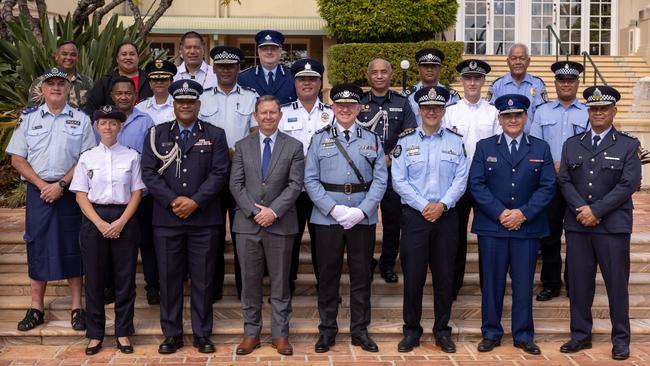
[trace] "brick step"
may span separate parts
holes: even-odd
[[[12,344],[26,343],[55,345],[87,343],[84,332],[71,330],[68,320],[51,321],[28,332],[16,331],[16,322],[3,320],[0,324],[0,340]],[[569,334],[569,321],[561,319],[535,321],[535,337],[537,341],[567,341]],[[398,320],[373,320],[367,330],[376,341],[385,341],[398,342],[402,336],[402,322]],[[235,343],[241,341],[243,326],[241,320],[215,320],[213,330],[213,339],[218,343]],[[154,319],[144,320],[136,319],[135,324],[136,333],[131,338],[135,344],[158,344],[162,339],[159,321]],[[480,320],[452,320],[449,324],[452,328],[452,335],[455,341],[477,341],[481,339]],[[318,332],[318,319],[309,319],[293,318],[290,323],[291,339],[308,339],[315,342]],[[650,335],[650,319],[631,319],[631,330],[635,342],[647,341]],[[609,340],[612,325],[608,319],[594,319],[592,339],[597,342],[605,342]],[[349,338],[349,320],[341,320],[339,324],[339,335],[336,340],[340,342]],[[432,321],[423,321],[422,325],[424,329],[424,341],[430,341]],[[502,325],[506,334],[502,343],[511,343],[509,320],[504,320]],[[270,319],[265,315],[262,333],[266,340],[270,335]],[[106,336],[114,336],[114,330],[112,321],[107,321]],[[190,322],[186,321],[184,325],[184,332],[187,336],[192,334]]]
[[[14,274],[0,273],[0,296],[30,295],[29,279],[24,274]],[[388,284],[376,276],[372,286],[372,296],[399,295],[403,294],[403,275],[397,283]],[[631,273],[628,293],[638,295],[650,295],[650,273]],[[299,274],[296,283],[296,296],[307,296],[316,294],[314,274]],[[465,276],[464,285],[459,294],[463,295],[480,295],[479,277],[477,273],[467,273]],[[69,295],[69,290],[66,281],[53,281],[48,283],[45,295],[52,296],[62,296]],[[223,292],[224,296],[232,296],[236,295],[234,274],[226,274]],[[350,283],[348,274],[342,274],[340,283],[342,295],[348,294]],[[596,280],[596,293],[605,295],[606,291],[601,275],[597,273]],[[139,272],[136,276],[136,285],[139,292],[144,292],[144,278]],[[429,274],[423,291],[427,295],[431,295],[433,291],[431,278]],[[535,276],[534,294],[541,290],[541,285],[539,279],[539,272]],[[269,292],[268,278],[265,278],[264,294],[268,296]],[[186,283],[185,293],[189,295],[189,289]],[[511,293],[509,284],[506,288],[506,293]],[[510,283],[509,277],[506,283]]]
[[[391,296],[375,296],[371,298],[373,319],[402,319],[403,298],[400,294]],[[562,296],[546,302],[533,302],[534,319],[566,319],[570,318],[569,305],[569,300],[563,293]],[[459,297],[452,307],[452,319],[470,319],[481,320],[481,297],[477,295],[465,295]],[[17,321],[24,316],[26,308],[30,302],[30,296],[2,296],[0,300],[0,315],[2,319],[7,320],[15,319]],[[214,305],[214,320],[242,319],[242,304],[235,296],[226,296]],[[70,320],[70,296],[46,298],[46,320]],[[315,296],[295,296],[292,302],[293,318],[319,318]],[[630,317],[633,319],[650,318],[650,295],[630,295]],[[154,319],[159,319],[159,305],[148,305],[143,293],[136,297],[135,316],[139,320]],[[594,318],[603,319],[609,319],[609,312],[607,296],[603,294],[597,294],[594,299],[592,314]],[[431,296],[423,297],[423,319],[434,319],[433,300]],[[339,319],[347,319],[350,315],[350,301],[348,296],[344,296],[339,311]],[[512,305],[511,297],[504,297],[503,319],[509,319]],[[185,296],[183,315],[185,319],[190,319],[189,296]],[[265,316],[271,317],[271,307],[265,298],[262,311]],[[107,308],[106,315],[108,319],[114,319],[114,304],[109,304]]]

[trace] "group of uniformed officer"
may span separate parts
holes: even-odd
[[[541,352],[535,341],[532,315],[533,277],[540,242],[543,258],[541,302],[558,296],[561,284],[560,242],[563,226],[566,232],[568,261],[565,275],[571,302],[571,340],[562,346],[562,352],[575,352],[591,346],[591,306],[597,262],[603,272],[611,306],[613,359],[628,358],[630,333],[627,297],[632,206],[631,195],[640,185],[639,141],[612,128],[619,94],[613,87],[598,86],[584,90],[585,105],[576,98],[582,65],[565,60],[552,65],[558,99],[548,103],[544,82],[526,72],[531,59],[525,46],[517,43],[508,52],[509,73],[494,81],[485,100],[480,95],[491,65],[474,58],[457,64],[464,96],[438,82],[444,53],[430,47],[416,52],[420,82],[402,95],[389,90],[393,66],[381,57],[367,63],[368,93],[353,84],[339,84],[330,89],[331,107],[319,99],[325,67],[317,59],[299,59],[289,69],[280,64],[284,35],[267,29],[256,34],[260,66],[239,72],[244,55],[237,47],[217,46],[210,51],[217,83],[208,89],[192,78],[173,81],[178,69],[169,61],[155,60],[145,66],[153,96],[134,107],[135,86],[129,78],[116,78],[110,87],[114,105],[126,116],[116,141],[141,153],[142,178],[148,193],[152,235],[160,280],[161,325],[166,338],[160,346],[160,353],[172,353],[182,346],[183,276],[188,273],[191,280],[191,308],[194,345],[202,352],[212,352],[212,302],[222,297],[226,212],[232,218],[237,207],[226,186],[235,143],[256,130],[255,103],[260,95],[274,94],[284,104],[278,130],[302,142],[306,159],[304,190],[296,202],[299,232],[293,243],[290,288],[294,293],[302,234],[307,221],[318,291],[319,335],[314,351],[325,352],[335,344],[340,282],[344,249],[350,271],[351,343],[373,353],[379,349],[368,333],[372,274],[377,263],[373,257],[378,210],[381,204],[384,239],[378,267],[385,282],[398,282],[394,267],[399,252],[404,279],[403,334],[398,350],[406,353],[420,344],[423,289],[428,269],[432,270],[435,320],[433,326],[434,341],[444,352],[456,352],[449,325],[452,305],[463,285],[469,214],[474,209],[472,232],[478,234],[482,299],[482,339],[477,349],[484,353],[499,345],[504,332],[501,323],[506,274],[511,274],[513,291],[512,328],[514,345],[533,355]],[[27,111],[8,148],[15,165],[30,183],[28,217],[59,197],[47,184],[65,187],[79,152],[66,150],[66,161],[57,172],[45,168],[44,152],[60,145],[45,146],[42,133],[60,130],[52,125],[57,116],[78,113],[57,103],[58,113],[41,106],[39,114]],[[18,329],[28,330],[43,322],[42,303],[31,307]],[[44,76],[46,97],[69,86],[49,81],[62,75],[55,69]],[[193,56],[194,34],[187,34],[188,68],[205,71]],[[47,279],[61,276],[37,275],[38,258],[30,250],[30,277]],[[79,137],[83,128],[67,119],[63,133]],[[236,260],[238,293],[242,284]],[[155,265],[145,263],[145,271],[156,271]],[[150,272],[148,281],[158,281]]]

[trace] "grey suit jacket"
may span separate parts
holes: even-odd
[[[263,230],[279,235],[289,235],[298,233],[297,220],[295,202],[302,191],[305,165],[302,143],[289,135],[279,132],[273,147],[271,159],[268,169],[266,178],[262,179],[261,168],[260,132],[255,132],[236,143],[230,178],[230,191],[237,204],[233,229],[235,233],[250,234],[256,234]],[[264,229],[254,221],[252,213],[256,203],[271,208],[279,218],[270,226]]]

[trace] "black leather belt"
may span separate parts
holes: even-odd
[[[358,183],[354,184],[350,183],[340,184],[333,184],[322,182],[321,183],[326,191],[346,193],[348,195],[354,193],[361,192],[365,192],[369,191],[372,182],[364,183]]]

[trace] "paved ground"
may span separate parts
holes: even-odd
[[[32,345],[7,345],[0,349],[0,366],[33,365],[88,365],[111,364],[169,365],[176,364],[199,365],[333,365],[339,366],[357,364],[368,366],[391,365],[479,365],[483,366],[520,365],[538,365],[542,366],[565,365],[650,365],[650,342],[632,342],[631,358],[623,363],[611,360],[611,345],[607,342],[596,342],[593,349],[571,355],[566,355],[559,352],[560,342],[539,342],[543,354],[539,356],[528,355],[509,344],[510,339],[504,337],[504,345],[487,354],[476,352],[476,342],[457,342],[458,352],[451,355],[443,353],[431,344],[425,344],[410,353],[404,354],[396,352],[396,342],[380,342],[380,353],[368,353],[350,345],[349,341],[340,341],[327,355],[313,353],[313,342],[299,342],[294,344],[295,355],[291,357],[280,356],[267,344],[249,356],[237,357],[234,352],[235,344],[217,344],[217,352],[209,356],[197,353],[192,346],[187,346],[175,355],[162,357],[157,352],[157,345],[136,345],[134,355],[124,355],[116,351],[112,338],[107,340],[106,347],[97,355],[90,357],[84,356],[84,345],[62,346]],[[650,233],[650,190],[635,194],[634,233]],[[16,210],[0,209],[0,232],[21,232],[24,224],[22,219],[16,217]]]

